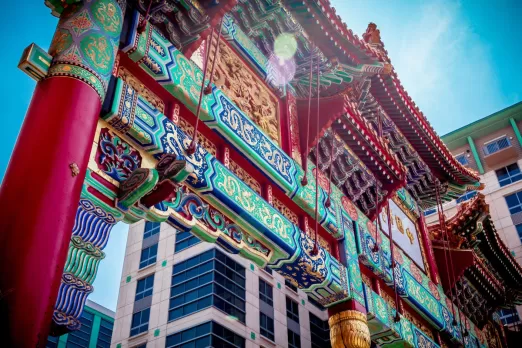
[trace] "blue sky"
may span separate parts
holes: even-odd
[[[361,36],[370,21],[377,24],[389,55],[402,83],[435,128],[441,135],[522,100],[522,24],[522,2],[502,0],[493,3],[484,0],[462,1],[441,1],[331,0],[338,13],[353,31]],[[4,32],[3,39],[3,50],[0,61],[4,69],[0,92],[4,99],[3,135],[0,139],[0,177],[2,179],[35,85],[34,81],[16,68],[23,49],[33,41],[46,50],[49,46],[57,21],[41,0],[24,1],[23,10],[17,2],[9,1],[4,5],[0,17]],[[107,256],[101,263],[91,299],[111,309],[115,309],[127,235],[127,226],[119,223],[114,229],[105,252]]]

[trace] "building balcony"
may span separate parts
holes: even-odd
[[[496,151],[486,151],[486,146],[484,149],[484,162],[490,167],[495,167],[502,163],[505,163],[512,159],[516,159],[518,156],[517,149],[509,142],[502,148],[500,148]]]

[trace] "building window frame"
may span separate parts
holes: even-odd
[[[110,348],[111,340],[114,327],[114,323],[107,320],[103,318],[101,318],[97,342],[96,345],[97,348],[106,348],[104,347]]]
[[[140,300],[149,296],[152,296],[153,292],[153,288],[155,275],[154,273],[146,277],[142,278],[137,281],[135,300],[136,301]]]
[[[510,213],[512,215],[522,212],[522,191],[520,191],[504,196],[507,205]]]
[[[470,191],[462,195],[458,198],[457,197],[456,203],[459,204],[459,203],[467,201],[471,199],[477,195],[477,191],[475,190],[471,191]]]
[[[140,258],[139,269],[142,269],[148,266],[156,263],[157,259],[158,244],[156,243],[146,248],[141,250],[141,254]]]
[[[287,318],[288,318],[299,324],[299,305],[298,303],[287,296],[286,299],[286,310]]]
[[[494,139],[492,139],[486,142],[484,142],[482,149],[485,156],[487,156],[491,155],[511,146],[511,142],[509,138],[506,134],[503,135],[498,137]]]
[[[87,310],[84,310],[79,320],[81,324],[80,330],[70,332],[68,336],[67,342],[69,347],[69,343],[74,344],[81,346],[82,344],[86,344],[87,347],[92,337],[93,326],[95,315]]]
[[[151,237],[154,235],[159,233],[161,228],[161,223],[157,222],[145,221],[145,223],[143,239],[146,239]]]
[[[168,321],[173,321],[212,306],[229,315],[237,317],[239,322],[246,323],[246,269],[241,265],[217,249],[214,248],[174,265],[172,274]]]
[[[176,238],[175,242],[174,253],[178,253],[191,247],[200,243],[202,239],[200,239],[191,232],[189,231],[186,232],[178,231],[176,233]]]
[[[149,307],[140,311],[133,313],[131,323],[131,328],[129,337],[132,337],[148,331],[149,324],[150,318],[150,307]]]
[[[259,299],[266,303],[267,304],[273,307],[273,289],[271,285],[265,281],[263,279],[259,278]]]
[[[465,166],[468,165],[469,165],[469,160],[466,153],[464,152],[454,155],[455,159],[461,164]]]
[[[260,334],[264,337],[268,339],[273,342],[275,341],[275,332],[274,319],[264,313],[260,312],[259,311],[260,317]]]
[[[503,187],[518,181],[522,180],[522,172],[519,167],[517,162],[516,162],[509,165],[495,170],[495,173],[497,177],[500,187]],[[505,170],[505,173],[500,174],[498,173]]]
[[[206,346],[218,346],[223,347],[225,346],[233,348],[245,348],[246,341],[245,338],[233,331],[213,321],[208,321],[186,329],[171,334],[166,337],[165,346],[167,348],[177,348],[184,347],[186,344],[193,343],[193,346],[200,347],[202,343]]]
[[[291,348],[301,348],[300,335],[289,329],[288,330],[288,347]]]

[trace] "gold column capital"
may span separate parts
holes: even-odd
[[[348,310],[341,312],[334,315],[329,318],[330,336],[332,348],[343,348],[347,347],[352,348],[369,348],[371,344],[370,333],[367,323],[366,315],[364,313],[354,310]]]

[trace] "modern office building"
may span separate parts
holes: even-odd
[[[480,180],[485,186],[481,193],[485,196],[485,200],[489,207],[489,212],[498,233],[518,263],[522,265],[522,138],[521,134],[522,120],[522,101],[507,108],[455,130],[441,137],[448,148],[461,164],[476,171],[480,174]],[[476,195],[478,191],[471,191],[456,200],[445,204],[443,208],[446,216],[450,217],[456,214],[460,203],[468,201]],[[504,324],[512,324],[518,321],[518,317],[510,310],[503,310],[501,318]],[[438,219],[435,208],[425,211],[428,224]],[[519,306],[518,313],[522,314]]]
[[[115,313],[112,311],[88,299],[79,321],[81,325],[80,329],[68,333],[58,337],[49,336],[46,348],[109,348],[111,343]]]
[[[180,347],[189,342],[195,343],[192,347],[310,347],[324,348],[330,347],[327,311],[319,303],[312,303],[308,297],[278,274],[267,269],[261,269],[241,256],[228,253],[214,244],[201,241],[189,232],[178,232],[166,223],[140,222],[130,226],[114,329],[113,347]]]

